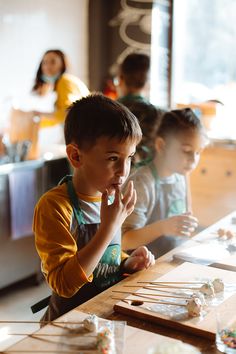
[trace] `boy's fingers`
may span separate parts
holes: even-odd
[[[108,190],[106,189],[102,194],[102,204],[103,204],[107,205],[108,203]]]
[[[198,227],[198,222],[196,220],[192,220],[184,219],[182,221],[182,225],[185,227],[194,227],[194,228]]]
[[[182,230],[181,232],[180,230],[180,234],[183,236],[191,237],[189,236],[191,236],[191,232],[185,231]]]
[[[188,212],[185,213],[183,213],[179,215],[190,219],[196,219],[197,221],[197,219],[192,213]]]
[[[128,204],[127,205],[127,209],[131,212],[132,212],[136,203],[137,199],[137,194],[135,188],[133,191],[133,194]]]
[[[198,219],[195,217],[191,215],[187,215],[185,219],[185,220],[189,220],[187,221],[198,223]]]
[[[185,223],[181,225],[183,229],[190,229],[188,230],[192,229],[195,229],[199,226],[197,224],[193,223]]]
[[[115,191],[114,200],[113,204],[120,203],[121,199],[121,191],[119,186],[116,186],[114,187]]]
[[[142,253],[145,258],[147,258],[148,257],[150,252],[146,246],[143,246],[142,249]]]
[[[125,195],[124,193],[124,198],[123,196],[122,201],[124,205],[128,204],[133,195],[133,191],[134,189],[133,185],[133,181],[130,181],[128,184],[128,185]]]

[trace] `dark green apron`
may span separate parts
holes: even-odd
[[[157,258],[168,252],[172,249],[178,246],[188,239],[183,236],[178,236],[164,235],[159,237],[155,240],[151,242],[147,245],[148,249],[154,254],[155,258]],[[179,215],[185,212],[186,210],[186,204],[185,199],[182,199],[178,198],[180,199],[173,200],[169,206],[168,207],[166,218],[168,218],[175,215]],[[155,189],[156,195],[158,195],[158,191],[160,187],[160,179],[157,172],[156,168],[153,162],[152,161],[149,165],[152,174],[155,181]]]

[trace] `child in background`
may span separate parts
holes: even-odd
[[[122,196],[121,187],[129,174],[131,159],[142,136],[136,117],[122,105],[98,94],[85,97],[74,103],[68,112],[65,124],[65,136],[67,156],[74,170],[73,176],[67,176],[61,184],[43,195],[36,207],[33,228],[35,233],[36,247],[42,262],[42,269],[48,283],[53,291],[47,311],[43,318],[44,321],[53,320],[96,295],[122,279],[123,272],[132,272],[146,268],[154,264],[154,256],[142,245],[129,256],[121,252],[121,226],[127,216],[133,211],[136,198],[136,193],[133,187],[133,183],[129,182],[126,192]]]
[[[185,238],[193,233],[198,224],[197,219],[190,213],[186,204],[187,195],[186,178],[185,176],[197,166],[201,152],[205,146],[206,142],[204,131],[199,119],[195,115],[191,109],[187,108],[182,110],[175,110],[165,113],[160,121],[154,144],[155,144],[156,153],[154,159],[146,166],[140,168],[128,179],[133,181],[138,196],[134,211],[125,221],[122,228],[122,247],[126,250],[131,250],[141,245],[146,245],[153,253],[157,257],[167,252],[182,242]]]
[[[144,102],[149,103],[145,97],[145,91],[149,80],[150,62],[150,57],[143,53],[130,53],[124,60],[120,65],[119,69],[117,90],[119,95],[118,101],[127,106],[131,103],[136,102]]]
[[[134,164],[143,164],[153,158],[153,149],[152,144],[155,138],[154,134],[156,130],[156,126],[159,119],[163,112],[158,108],[152,105],[145,96],[145,92],[149,81],[150,61],[150,57],[143,53],[135,53],[135,52],[128,55],[119,66],[118,84],[117,88],[119,96],[118,101],[124,105],[137,117],[143,134],[143,138],[137,147],[137,152],[135,156]]]

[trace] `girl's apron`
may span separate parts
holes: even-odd
[[[147,245],[148,249],[155,255],[155,258],[159,257],[172,249],[176,247],[185,241],[186,241],[186,237],[179,236],[163,235],[158,238]],[[159,204],[160,214],[155,220],[159,220],[171,217],[172,216],[179,215],[186,212],[186,198],[180,195],[177,197],[173,196],[166,204],[168,204],[163,208],[164,201],[160,200]],[[155,166],[152,161],[149,165],[152,175],[155,181],[155,192],[157,197],[160,193],[161,189],[161,182],[159,177]],[[166,194],[170,192],[167,189],[163,191]],[[161,215],[162,209],[165,209],[163,215]],[[177,178],[177,184],[181,180]]]
[[[95,296],[104,290],[122,279],[122,275],[120,270],[121,256],[120,235],[112,240],[109,246],[108,246],[93,273],[93,281],[83,285],[75,295],[69,298],[62,297],[53,292],[50,298],[48,309],[40,321],[51,321],[55,319]],[[83,212],[79,204],[78,198],[74,189],[71,176],[66,176],[59,184],[67,183],[67,187],[68,193],[73,210],[74,216],[77,222],[77,233],[76,231],[78,249],[83,248],[91,239],[95,234],[99,226],[99,223],[95,224],[86,224],[84,218]]]

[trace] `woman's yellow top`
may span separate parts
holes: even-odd
[[[69,106],[76,100],[80,99],[80,98],[89,94],[89,91],[85,84],[78,78],[70,74],[64,73],[59,79],[56,84],[55,89],[57,96],[55,104],[55,113],[53,117],[42,116],[40,126],[42,128],[53,126],[59,124],[63,124],[66,115],[66,111]]]

